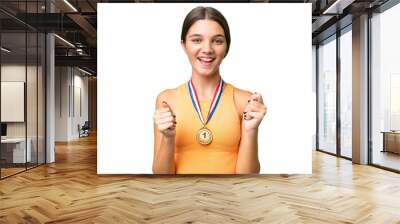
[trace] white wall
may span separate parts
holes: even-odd
[[[36,85],[36,81],[30,76],[36,76],[36,66],[29,66],[25,67],[25,65],[11,64],[6,65],[1,65],[1,81],[5,82],[10,81],[26,82],[25,78],[27,72],[29,83],[31,85]],[[25,122],[7,122],[7,137],[25,137]],[[34,105],[28,105],[34,100],[30,99],[33,97],[36,99],[36,88],[27,88],[28,92],[27,94],[28,98],[27,101],[28,112],[27,117],[28,115],[28,122],[36,121],[36,114],[32,113],[36,108],[36,101]],[[30,123],[28,126],[28,135],[36,130],[36,126]],[[8,108],[1,108],[1,110],[5,110]]]
[[[69,67],[56,67],[55,70],[55,128],[55,141],[68,141],[68,131],[69,125],[68,127],[69,107],[69,98],[68,94],[69,90],[68,90],[70,82]]]
[[[7,122],[7,137],[12,138],[18,138],[27,136],[31,141],[32,161],[36,162],[37,154],[36,156],[37,149],[39,154],[39,164],[44,162],[44,147],[45,143],[44,138],[45,131],[44,128],[45,124],[44,109],[44,97],[45,87],[43,79],[44,77],[41,66],[31,65],[25,66],[25,64],[19,64],[16,63],[12,64],[3,64],[1,67],[1,82],[26,82],[26,106],[21,107],[24,114],[26,110],[27,117],[26,121],[20,122]],[[10,108],[3,108],[0,110],[10,110]]]
[[[72,134],[74,137],[78,137],[79,133],[77,128],[78,124],[83,125],[85,121],[88,121],[88,76],[82,77],[80,71],[75,69],[74,72],[74,84],[75,90],[74,94],[75,104],[74,110],[75,110],[74,116],[72,120]],[[80,90],[80,99],[77,97],[79,93],[76,91]],[[77,107],[81,107],[81,113],[79,112],[79,108]],[[81,100],[80,105],[78,101],[78,100]]]
[[[67,141],[79,138],[78,128],[78,124],[83,125],[84,122],[88,120],[88,78],[81,72],[75,68],[69,67],[56,67],[56,81],[55,85],[56,89],[55,94],[55,118],[56,122],[55,141]],[[81,112],[79,112],[79,107],[81,105]]]
[[[25,82],[26,69],[25,64],[23,65],[14,64],[10,64],[8,65],[2,65],[1,68],[1,80],[4,81],[20,81]],[[25,137],[25,122],[7,122],[7,137]],[[28,66],[27,71],[28,69],[28,74],[33,74],[31,73],[32,67]],[[7,108],[1,108],[1,110],[5,110]]]

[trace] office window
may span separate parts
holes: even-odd
[[[351,26],[348,26],[342,33],[340,37],[340,112],[341,130],[340,134],[341,144],[340,151],[341,149],[341,155],[350,158],[352,157],[352,37]]]
[[[378,165],[393,169],[400,170],[400,76],[400,65],[399,61],[400,55],[400,34],[398,31],[398,26],[400,19],[400,4],[399,4],[382,13],[373,15],[371,19],[372,44],[371,55],[372,60],[371,87],[372,91],[371,108],[372,123],[371,127],[372,139],[372,163]]]
[[[321,150],[332,153],[336,153],[336,40],[336,36],[331,36],[326,42],[319,45],[318,52],[318,122],[318,149]]]

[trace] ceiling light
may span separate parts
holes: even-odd
[[[1,47],[1,49],[0,47],[1,51],[3,51],[7,53],[10,53],[12,51],[4,47]]]
[[[89,75],[92,76],[92,74],[87,71],[82,69],[78,67],[78,71],[79,70],[84,73]]]
[[[322,14],[342,14],[344,9],[354,2],[356,0],[337,0],[325,10],[324,11]]]
[[[78,10],[69,2],[67,1],[69,0],[64,0],[64,1],[73,11],[78,12]]]
[[[68,45],[74,48],[75,48],[75,45],[74,45],[65,39],[60,36],[56,34],[53,35]]]

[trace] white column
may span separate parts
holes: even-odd
[[[368,160],[368,94],[368,40],[368,15],[364,14],[359,17],[354,19],[352,25],[352,75],[352,93],[353,97],[352,104],[352,162],[359,164],[367,164]]]
[[[55,47],[54,34],[50,33],[46,35],[46,85],[47,85],[46,90],[46,151],[46,163],[50,163],[55,162],[55,147],[54,143],[55,127]],[[54,6],[48,0],[46,5],[47,9],[47,12],[54,12]]]
[[[315,150],[316,150],[316,116],[316,94],[317,94],[316,89],[316,62],[317,64],[316,57],[316,46],[314,45],[312,45],[312,83],[313,101],[313,122],[314,120],[313,127],[313,134],[312,138],[313,144],[312,149]]]

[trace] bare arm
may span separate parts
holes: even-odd
[[[175,129],[176,125],[175,116],[171,108],[166,101],[167,101],[166,93],[164,92],[157,97],[156,106],[156,111],[153,118],[154,122],[154,149],[153,168],[153,173],[158,174],[175,174],[175,161],[174,157],[175,143],[175,136],[176,132]]]
[[[258,130],[256,130],[249,132],[243,130],[243,127],[242,129],[241,140],[239,148],[238,157],[236,167],[236,173],[238,174],[260,173],[260,165],[258,157]]]
[[[262,98],[260,94],[252,94],[248,92],[237,90],[241,92],[235,94],[235,100],[239,112],[242,113],[242,122],[241,139],[239,147],[238,157],[236,167],[236,173],[240,174],[259,173],[260,171],[260,165],[258,157],[258,128],[266,112],[266,108],[263,103]]]

